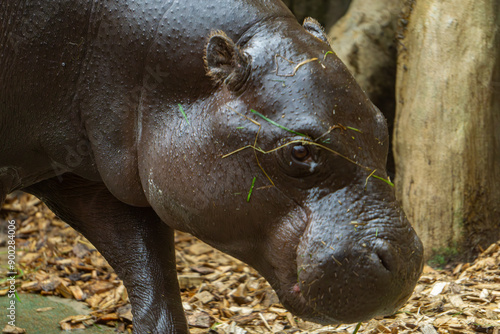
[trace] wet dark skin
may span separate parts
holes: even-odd
[[[280,1],[197,1],[94,1],[52,2],[2,2],[0,36],[0,203],[9,192],[22,189],[41,198],[57,215],[84,234],[109,261],[128,289],[134,316],[135,333],[188,333],[176,278],[173,229],[185,231],[255,267],[273,286],[285,307],[299,317],[325,324],[360,321],[395,312],[410,295],[422,270],[422,245],[395,200],[392,186],[374,176],[386,178],[385,167],[388,145],[386,122],[332,51],[320,26],[311,19],[300,25]]]

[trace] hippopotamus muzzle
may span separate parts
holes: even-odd
[[[297,250],[297,281],[291,290],[291,297],[285,298],[284,304],[305,319],[323,324],[350,323],[362,321],[378,316],[390,315],[397,311],[406,301],[413,291],[423,266],[423,246],[404,214],[395,204],[389,190],[385,192],[386,200],[376,199],[372,188],[389,188],[380,182],[371,187],[370,195],[359,185],[357,194],[353,194],[353,188],[345,188],[319,200],[314,198],[314,208],[310,212],[310,220],[300,240]],[[335,217],[327,212],[344,212]],[[295,301],[288,306],[287,298],[291,298]],[[371,209],[366,208],[367,203]],[[364,203],[364,208],[359,203]]]

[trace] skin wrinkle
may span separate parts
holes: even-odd
[[[296,254],[297,247],[300,239],[303,234],[306,227],[309,221],[307,211],[302,206],[291,200],[291,202],[296,204],[296,209],[301,211],[302,215],[294,215],[294,217],[299,216],[297,220],[303,222],[297,226],[297,224],[290,224],[290,221],[298,221],[292,217],[288,217],[282,224],[283,225],[277,228],[278,232],[270,235],[277,235],[277,239],[283,239],[279,237],[284,226],[286,231],[290,231],[291,226],[295,232],[291,234],[293,234],[295,240],[281,240],[281,245],[285,246],[291,243],[293,246],[293,253],[291,254]],[[295,268],[295,270],[290,270],[290,273],[285,275],[284,280],[285,282],[288,281],[288,275],[294,278],[296,274],[296,270],[297,266],[295,260],[293,260],[293,266],[287,262],[287,268]],[[284,276],[276,269],[279,269],[275,267],[273,267],[276,277]],[[293,288],[294,281],[293,279],[288,282]],[[275,258],[268,259],[271,263],[276,262]],[[271,251],[270,254],[280,254],[280,252],[275,252]],[[286,196],[284,193],[280,191],[285,198]],[[307,219],[304,222],[303,216]],[[271,246],[275,243],[270,243]]]

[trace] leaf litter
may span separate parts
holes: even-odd
[[[73,316],[59,321],[62,329],[83,329],[96,323],[111,326],[124,333],[132,333],[132,314],[127,292],[122,282],[100,254],[86,239],[60,220],[36,198],[30,195],[23,195],[18,198],[9,196],[0,214],[0,247],[5,250],[7,221],[15,218],[17,225],[17,259],[19,275],[17,282],[21,301],[24,293],[35,293],[47,296],[53,295],[79,300],[87,304],[92,310],[90,314]],[[190,327],[191,333],[227,334],[231,333],[250,334],[256,333],[303,334],[354,333],[358,324],[345,324],[333,326],[323,326],[303,321],[290,313],[280,304],[276,295],[267,282],[253,269],[241,262],[218,251],[185,233],[175,233],[177,269],[183,304]],[[499,334],[500,322],[500,241],[489,246],[473,263],[462,263],[443,270],[436,270],[426,266],[415,290],[408,302],[395,315],[377,318],[361,324],[358,333],[422,333],[426,334],[445,333],[457,334],[474,333]],[[7,294],[7,281],[0,281],[0,296]],[[3,264],[0,273],[4,278],[8,270]],[[39,312],[52,312],[48,309]],[[5,327],[6,332],[13,329]]]

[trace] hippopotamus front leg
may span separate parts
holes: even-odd
[[[109,193],[104,184],[85,180],[74,175],[64,173],[62,183],[56,178],[49,179],[24,189],[43,200],[54,213],[84,235],[100,251],[123,281],[128,291],[133,311],[134,333],[166,333],[177,334],[188,333],[187,325],[180,297],[175,264],[174,234],[172,229],[160,220],[151,208],[140,208],[127,205],[119,201]]]

